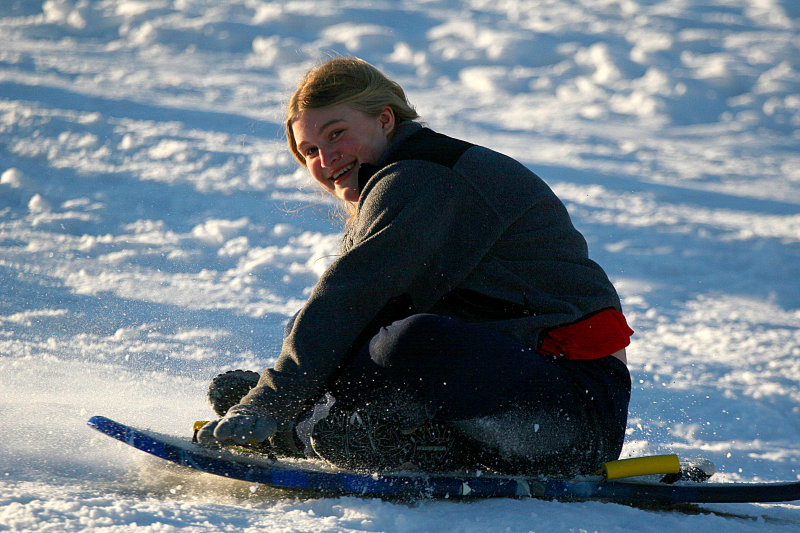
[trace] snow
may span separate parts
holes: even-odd
[[[285,320],[298,309],[337,250],[340,227],[335,208],[295,165],[283,142],[282,109],[302,73],[324,57],[354,53],[384,69],[402,84],[426,122],[433,128],[513,155],[545,178],[563,198],[596,257],[616,283],[635,334],[629,355],[634,387],[624,456],[670,452],[713,459],[723,481],[800,480],[800,8],[795,0],[540,0],[405,1],[7,0],[0,3],[0,345],[0,529],[16,531],[482,531],[793,531],[800,522],[800,504],[711,504],[689,513],[606,504],[512,500],[395,502],[376,499],[299,496],[172,468],[89,430],[84,422],[95,413],[166,433],[188,433],[192,421],[211,416],[204,399],[206,383],[219,371],[236,368],[260,370],[274,362]]]

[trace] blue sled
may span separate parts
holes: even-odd
[[[340,494],[421,498],[467,497],[472,498],[503,497],[527,497],[567,501],[592,500],[640,504],[785,502],[800,499],[800,482],[766,483],[707,483],[679,482],[673,485],[633,480],[605,481],[599,476],[575,480],[545,479],[516,476],[401,473],[365,475],[287,463],[270,460],[263,456],[238,454],[228,450],[201,446],[182,439],[124,425],[102,416],[93,416],[87,425],[109,436],[147,453],[174,463],[219,476],[277,487]]]

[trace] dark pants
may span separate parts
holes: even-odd
[[[351,359],[330,384],[329,390],[338,401],[355,406],[362,401],[379,401],[384,391],[401,389],[410,393],[435,418],[456,428],[494,459],[495,468],[515,472],[575,474],[591,472],[604,462],[618,458],[623,443],[631,385],[626,364],[611,356],[594,360],[571,361],[543,355],[511,338],[485,328],[438,315],[417,314],[384,327],[367,343],[355,350]]]

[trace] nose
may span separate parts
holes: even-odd
[[[321,162],[323,167],[327,167],[336,161],[341,158],[341,154],[332,150],[320,149],[320,156]]]

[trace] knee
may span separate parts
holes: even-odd
[[[369,353],[372,360],[378,365],[386,368],[404,366],[414,359],[418,358],[423,351],[427,351],[436,340],[443,330],[443,323],[450,319],[439,315],[431,314],[415,314],[384,327],[372,338],[369,344]]]

